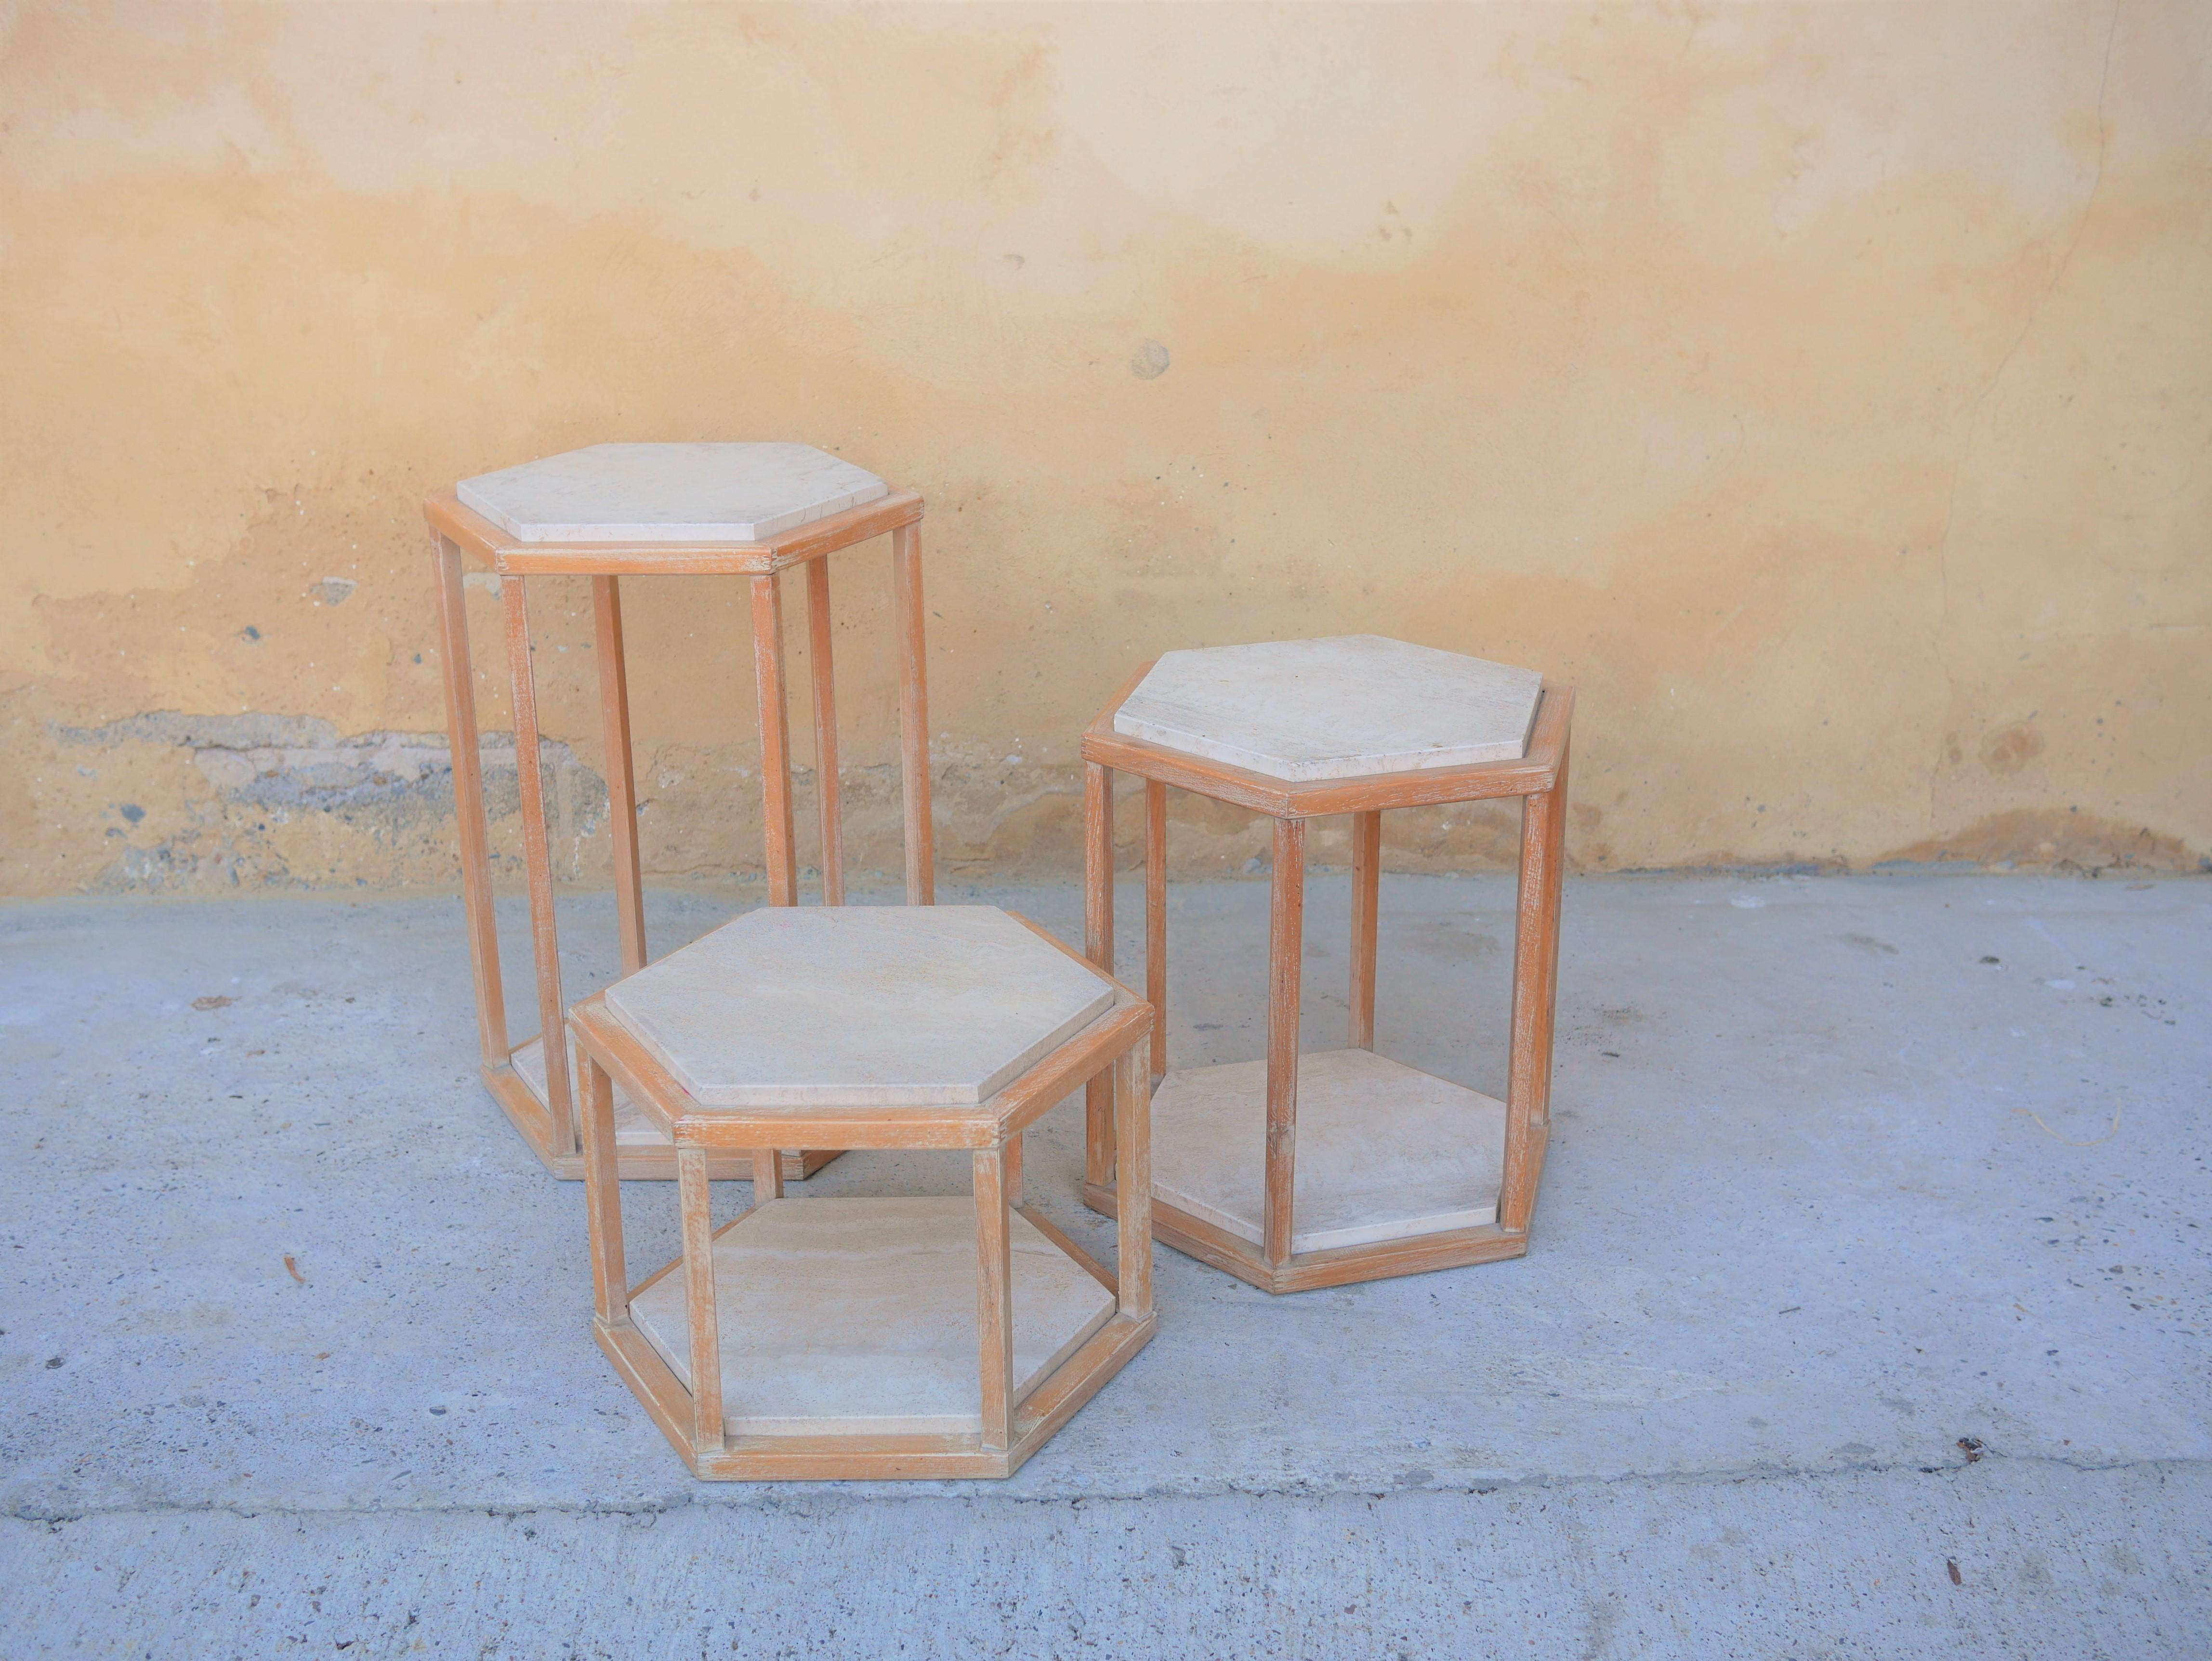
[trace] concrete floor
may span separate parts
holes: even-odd
[[[2212,1306],[2206,1118],[2212,1056],[2212,881],[1899,878],[1581,879],[1568,889],[1553,1152],[1528,1259],[1278,1300],[1163,1250],[1160,1335],[1016,1480],[1002,1484],[751,1488],[693,1484],[587,1337],[581,1186],[550,1182],[480,1089],[458,904],[437,899],[21,904],[0,911],[0,1050],[9,1112],[0,1280],[0,1655],[1019,1655],[2179,1657],[2212,1652]],[[1387,879],[1379,1047],[1465,1084],[1501,1092],[1511,887],[1501,879]],[[1177,1064],[1258,1055],[1265,889],[1218,883],[1176,891],[1170,1018]],[[1341,1041],[1345,882],[1315,879],[1306,1042]],[[1081,1239],[1109,1238],[1075,1199],[1080,1110],[1063,1105],[1031,1143],[1031,1195]],[[957,1192],[963,1172],[939,1157],[848,1154],[801,1192]],[[635,1265],[673,1252],[672,1195],[642,1183],[626,1191]],[[651,907],[659,950],[728,915],[729,897],[662,892]],[[571,904],[572,986],[605,977],[611,908]],[[991,892],[1073,938],[1080,909],[1073,886]]]

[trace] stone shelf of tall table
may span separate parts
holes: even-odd
[[[793,906],[799,898],[780,575],[804,568],[813,696],[816,794],[824,904],[842,904],[844,878],[828,556],[887,533],[891,538],[908,903],[928,904],[933,891],[919,525],[923,501],[845,460],[796,443],[606,443],[462,481],[454,492],[428,500],[463,878],[485,1084],[556,1177],[580,1178],[585,1170],[574,1104],[574,1058],[564,1045],[547,1054],[542,1034],[561,1030],[564,1013],[531,647],[530,580],[585,576],[592,586],[605,742],[619,945],[626,974],[647,964],[620,584],[629,577],[721,575],[745,579],[750,591],[765,812],[764,863],[771,905]],[[489,843],[461,569],[465,555],[489,564],[501,587],[540,1034],[517,1043],[508,1031],[493,910]],[[617,1098],[617,1150],[625,1177],[665,1178],[674,1175],[674,1148],[634,1103]],[[835,1151],[787,1151],[785,1175],[809,1175]],[[739,1163],[721,1159],[715,1175],[740,1175]]]
[[[991,907],[766,908],[744,916],[575,1006],[568,1023],[582,1059],[584,1149],[598,1342],[696,1475],[738,1479],[1007,1476],[1039,1447],[1152,1335],[1151,1235],[1141,1206],[1120,1220],[1115,1269],[1094,1262],[1022,1195],[1023,1132],[1072,1089],[1101,1081],[1130,1169],[1149,1162],[1148,1003],[1021,918]],[[929,1197],[787,1199],[775,1149],[794,1141],[808,1147],[962,1149],[970,1153],[970,1193]],[[617,1165],[617,1090],[676,1150],[683,1255],[635,1286],[627,1281]],[[718,1228],[709,1214],[709,1166],[715,1159],[750,1162],[755,1174],[752,1207]]]
[[[1547,1141],[1564,817],[1572,693],[1530,671],[1375,636],[1172,651],[1140,670],[1086,731],[1086,951],[1103,972],[1113,970],[1113,773],[1144,777],[1146,996],[1156,1010],[1149,1064],[1154,1079],[1152,1213],[1157,1238],[1268,1291],[1285,1293],[1524,1254]],[[1523,800],[1507,1100],[1504,1102],[1373,1054],[1382,813],[1391,809],[1505,797]],[[1170,1071],[1165,1047],[1167,790],[1173,786],[1273,818],[1266,1056],[1252,1062]],[[1350,816],[1354,865],[1348,1048],[1300,1055],[1298,1042],[1307,825],[1334,813]],[[1114,1215],[1127,1202],[1132,1175],[1117,1156],[1110,1104],[1094,1090],[1087,1115],[1085,1196],[1092,1208]]]

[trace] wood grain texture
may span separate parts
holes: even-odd
[[[602,1322],[627,1317],[628,1290],[616,1148],[611,1080],[603,1068],[587,1056],[583,1068],[581,1118],[588,1245],[592,1266],[595,1312]]]
[[[754,1150],[750,1157],[753,1189],[752,1202],[757,1205],[766,1201],[782,1197],[784,1190],[784,1170],[782,1155],[772,1147]]]
[[[599,1346],[696,1477],[718,1481],[915,1480],[1001,1479],[1013,1475],[1150,1340],[1156,1329],[1156,1317],[1138,1321],[1117,1314],[1023,1402],[1015,1416],[1012,1445],[1005,1451],[986,1451],[976,1435],[741,1437],[730,1439],[720,1451],[703,1453],[690,1444],[690,1397],[672,1371],[631,1323],[593,1323]]]
[[[544,1104],[509,1062],[480,1068],[478,1074],[490,1094],[538,1158],[550,1165],[556,1156],[550,1152],[550,1121]],[[580,1152],[571,1157],[578,1161],[575,1177],[583,1176]]]
[[[626,1305],[623,1315],[612,1321],[593,1320],[593,1335],[621,1378],[646,1409],[649,1417],[696,1475],[701,1455],[693,1440],[693,1404],[690,1392],[627,1316]]]
[[[1147,779],[1145,788],[1146,964],[1146,996],[1156,1012],[1150,1050],[1150,1071],[1154,1080],[1166,1072],[1166,1007],[1167,858],[1166,785]]]
[[[602,576],[591,579],[605,735],[605,764],[619,946],[624,974],[635,973],[647,963],[643,910],[634,764],[618,578]]]
[[[1086,764],[1085,770],[1085,950],[1089,961],[1103,974],[1112,975],[1115,958],[1112,773],[1102,766]],[[1101,1183],[1112,1182],[1115,1159],[1111,1081],[1093,1076],[1085,1087],[1085,1166],[1087,1180]]]
[[[1076,1085],[1097,1076],[1113,1054],[1147,1033],[1152,1015],[1149,1006],[1121,987],[1113,1007],[1018,1079],[984,1103],[984,1110],[994,1116],[1002,1135],[1027,1129],[1060,1101]]]
[[[550,1150],[550,1118],[543,1102],[510,1064],[479,1068],[480,1080],[529,1147],[556,1181],[583,1181],[588,1177],[585,1157],[580,1150],[563,1155]],[[622,1181],[675,1182],[677,1176],[675,1144],[665,1141],[645,1146],[617,1144],[617,1169]],[[711,1180],[751,1182],[754,1174],[750,1151],[708,1150]],[[837,1150],[809,1151],[802,1154],[786,1151],[783,1169],[787,1183],[808,1177],[839,1156]]]
[[[839,767],[834,679],[834,648],[829,567],[827,559],[813,561],[805,566],[815,743],[817,804],[820,837],[823,904],[834,906],[845,904],[845,885],[842,824],[842,788]]]
[[[1022,1215],[1059,1249],[1081,1267],[1108,1291],[1118,1294],[1118,1283],[1115,1275],[1099,1263],[1042,1213],[1032,1206],[1017,1208]]]
[[[432,558],[444,693],[446,698],[462,890],[483,1064],[488,1068],[505,1065],[513,1051],[507,1033],[491,881],[487,814],[483,793],[480,742],[459,549],[451,540],[434,533]]]
[[[725,1442],[718,1315],[715,1295],[710,1194],[704,1153],[694,1149],[679,1149],[678,1156],[680,1223],[688,1326],[690,1338],[691,1407],[690,1440],[700,1452],[719,1451]]]
[[[1290,1259],[1292,1234],[1306,835],[1304,820],[1277,819],[1273,825],[1273,867],[1271,883],[1267,1042],[1266,1150],[1262,1232],[1267,1261],[1279,1267]]]
[[[1515,952],[1505,1159],[1498,1204],[1498,1226],[1512,1232],[1528,1228],[1548,1140],[1548,1103],[1552,1076],[1568,764],[1563,750],[1553,789],[1524,802]]]
[[[565,1155],[577,1153],[568,1045],[557,1041],[565,1024],[549,837],[546,825],[532,642],[524,578],[501,578],[520,796],[535,963],[540,1034],[544,1034],[550,1137],[553,1146]]]
[[[770,905],[789,906],[797,904],[796,855],[781,600],[777,577],[771,575],[751,579],[750,593],[764,808],[764,854]]]
[[[1352,876],[1348,1043],[1354,1048],[1373,1050],[1381,851],[1381,812],[1370,811],[1352,815]]]
[[[893,532],[894,629],[898,649],[902,798],[908,904],[934,903],[933,849],[924,605],[919,525],[909,521]]]
[[[1150,1104],[1152,1092],[1148,1059],[1133,1049],[1125,1051],[1114,1063],[1119,1177],[1130,1196],[1126,1214],[1117,1220],[1117,1299],[1121,1313],[1133,1318],[1148,1318],[1153,1307],[1152,1189]]]
[[[893,536],[918,525],[923,515],[923,498],[908,490],[782,533],[760,546],[769,565],[778,572],[888,533]]]
[[[1254,1245],[1206,1220],[1155,1198],[1152,1203],[1153,1237],[1161,1243],[1270,1293],[1289,1293],[1462,1267],[1527,1255],[1528,1238],[1487,1225],[1375,1244],[1293,1255],[1285,1265],[1270,1265]],[[1086,1207],[1104,1216],[1118,1217],[1119,1189],[1085,1185]]]
[[[1008,1200],[1004,1147],[976,1150],[970,1159],[976,1220],[978,1348],[981,1389],[981,1443],[987,1451],[1004,1450],[1011,1446],[1013,1422],[1013,1307]]]

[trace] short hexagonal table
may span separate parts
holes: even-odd
[[[799,565],[806,573],[823,901],[842,904],[844,883],[827,556],[887,532],[892,537],[908,903],[930,904],[933,887],[919,528],[923,501],[838,458],[799,443],[600,444],[470,479],[425,504],[431,529],[463,877],[485,1084],[556,1177],[583,1176],[568,1053],[538,1038],[510,1043],[500,968],[461,559],[465,551],[490,564],[502,595],[541,1035],[561,1028],[563,999],[539,756],[538,724],[526,581],[535,575],[587,575],[592,583],[620,946],[625,973],[647,964],[620,587],[625,576],[718,574],[749,578],[766,812],[766,862],[771,904],[797,904],[797,874],[779,574]],[[627,1178],[673,1177],[674,1150],[627,1097],[617,1099],[619,1159]],[[835,1151],[788,1152],[786,1177],[811,1175]],[[722,1160],[715,1174],[738,1175],[740,1165]]]
[[[1113,970],[1112,772],[1145,777],[1146,993],[1154,1007],[1152,1215],[1158,1238],[1272,1293],[1297,1291],[1523,1255],[1546,1147],[1571,692],[1529,672],[1372,636],[1173,651],[1139,671],[1086,732],[1086,951],[1103,971]],[[1508,1097],[1504,1103],[1373,1054],[1382,812],[1507,796],[1523,798]],[[1166,789],[1170,785],[1273,818],[1266,1059],[1171,1073],[1164,1053]],[[1348,1048],[1300,1056],[1298,1040],[1306,830],[1312,818],[1351,815],[1354,863]],[[1087,1115],[1086,1201],[1109,1215],[1131,1191],[1131,1171],[1117,1171],[1111,1104],[1094,1090]]]
[[[1095,1263],[1022,1196],[1023,1131],[1069,1092],[1097,1078],[1107,1087],[1126,1169],[1143,1171],[1151,1144],[1143,1050],[1152,1020],[1149,1004],[1022,919],[992,907],[756,910],[576,1006],[569,1024],[583,1062],[586,1176],[598,1342],[696,1476],[737,1479],[1008,1476],[1146,1342],[1153,1330],[1150,1232],[1141,1203],[1119,1221],[1116,1272]],[[970,1154],[972,1194],[927,1198],[784,1198],[775,1148],[795,1144],[823,1148],[961,1148]],[[625,1271],[613,1098],[621,1086],[675,1147],[683,1255],[634,1287]],[[749,1159],[757,1173],[751,1208],[718,1229],[709,1217],[710,1160]]]

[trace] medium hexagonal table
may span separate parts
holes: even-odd
[[[1122,770],[1145,778],[1146,995],[1155,1010],[1149,1066],[1155,1082],[1150,1200],[1158,1238],[1273,1293],[1296,1291],[1523,1255],[1547,1141],[1571,692],[1528,671],[1377,636],[1360,636],[1170,652],[1139,672],[1086,731],[1086,951],[1103,972],[1113,970],[1112,773]],[[1523,800],[1508,1096],[1504,1103],[1373,1054],[1382,812],[1388,809],[1516,796]],[[1166,789],[1171,785],[1273,818],[1266,1057],[1258,1062],[1170,1072],[1166,1061]],[[1307,824],[1332,813],[1352,816],[1353,882],[1348,1048],[1301,1056],[1298,1037]],[[1108,1215],[1127,1204],[1139,1179],[1116,1155],[1112,1103],[1094,1088],[1087,1111],[1085,1199]]]
[[[911,905],[931,903],[933,886],[919,527],[923,501],[840,459],[796,443],[606,443],[469,479],[425,504],[431,531],[463,876],[485,1084],[556,1177],[581,1177],[585,1166],[573,1105],[571,1056],[541,1036],[561,1029],[564,1007],[542,778],[526,582],[531,576],[586,575],[592,583],[620,946],[625,973],[647,964],[620,585],[626,576],[716,574],[749,580],[766,812],[765,859],[771,904],[796,904],[798,883],[779,575],[805,567],[815,721],[816,780],[824,904],[842,904],[844,880],[827,556],[880,535],[891,536],[899,683],[907,898]],[[508,1035],[492,902],[489,847],[464,599],[463,554],[488,562],[502,593],[540,1035],[516,1045]],[[625,1177],[673,1177],[674,1150],[637,1103],[617,1098],[617,1147]],[[835,1153],[787,1153],[785,1176],[805,1177]],[[721,1159],[715,1174],[739,1175],[742,1165]]]
[[[584,1149],[597,1341],[696,1476],[732,1479],[1008,1476],[1147,1342],[1153,1329],[1149,1220],[1141,1200],[1118,1220],[1116,1269],[1109,1273],[1023,1199],[1021,1147],[1024,1129],[1074,1088],[1097,1080],[1109,1100],[1125,1170],[1142,1173],[1149,1159],[1149,1098],[1143,1059],[1152,1011],[1137,995],[1013,913],[967,907],[759,909],[575,1006],[568,1023],[582,1061]],[[970,1154],[971,1193],[931,1198],[785,1198],[776,1147],[965,1149]],[[676,1149],[683,1255],[634,1287],[625,1271],[614,1093],[618,1086]],[[718,1229],[709,1214],[710,1160],[748,1160],[756,1173],[752,1207]]]

